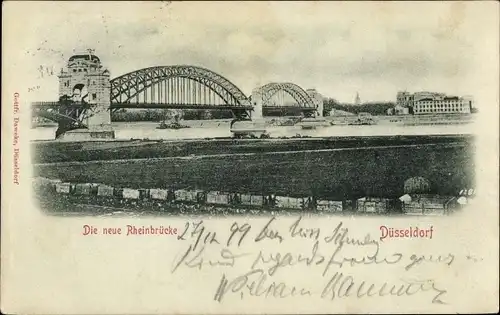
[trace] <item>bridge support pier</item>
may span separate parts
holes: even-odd
[[[75,129],[73,128],[68,128],[60,123],[58,132],[63,140],[81,141],[111,139],[115,139],[115,133],[111,125],[110,111],[106,108],[104,104],[99,104],[90,106],[88,117],[83,119],[83,123],[88,127]],[[59,138],[58,133],[55,137]]]
[[[114,138],[114,132],[111,126],[110,94],[111,92],[110,73],[106,70],[98,72],[96,76],[97,81],[95,86],[91,86],[93,94],[90,100],[95,102],[91,106],[91,112],[88,116],[87,120],[87,124],[91,137],[104,138]]]
[[[96,130],[94,131],[103,130],[111,130],[111,117],[109,109],[109,104],[105,105],[106,104],[97,104],[91,107],[91,113],[87,119],[86,125],[87,125],[89,130]]]
[[[109,109],[109,100],[107,104],[100,103],[90,108],[92,112],[87,119],[87,125],[91,138],[107,138],[107,139],[115,137],[114,131],[111,125],[111,113]]]
[[[323,117],[324,104],[323,100],[323,96],[315,89],[309,89],[306,91],[313,101],[316,106],[316,117]]]
[[[263,118],[263,94],[259,87],[252,90],[251,100],[253,108],[252,116],[252,120],[262,120]]]

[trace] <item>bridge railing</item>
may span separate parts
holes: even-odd
[[[248,105],[226,105],[204,104],[196,104],[174,103],[152,103],[142,102],[138,103],[126,102],[124,103],[114,102],[110,104],[110,109],[119,109],[123,108],[136,109],[141,108],[148,109],[189,109],[202,110],[215,109],[226,110],[241,109],[252,110],[254,106]]]

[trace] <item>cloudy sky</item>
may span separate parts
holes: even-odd
[[[483,83],[485,71],[491,71],[491,59],[498,52],[485,50],[485,43],[498,43],[495,30],[496,6],[455,2],[433,3],[408,3],[278,2],[202,3],[158,2],[136,3],[109,2],[103,3],[38,2],[29,4],[30,18],[25,17],[19,27],[17,37],[19,62],[33,75],[26,81],[35,86],[39,86],[37,98],[56,99],[58,86],[57,76],[39,78],[36,69],[40,65],[59,70],[73,53],[92,47],[114,77],[148,66],[186,64],[203,66],[223,75],[249,95],[253,88],[271,82],[293,82],[305,88],[315,88],[324,95],[346,102],[353,102],[357,91],[363,101],[394,101],[397,90],[431,90],[461,95],[475,95]]]

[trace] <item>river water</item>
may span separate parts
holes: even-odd
[[[271,137],[291,137],[299,134],[303,136],[318,137],[366,136],[427,135],[468,134],[473,134],[477,128],[474,123],[468,124],[430,125],[407,126],[392,124],[363,126],[345,125],[318,127],[313,130],[305,130],[298,126],[268,126],[266,129]],[[231,137],[230,126],[230,121],[224,120],[213,120],[209,121],[186,121],[182,123],[192,127],[178,130],[164,129],[156,129],[159,123],[153,122],[116,122],[112,123],[116,139],[124,140],[135,139],[167,140],[172,139],[193,139],[206,138]],[[30,136],[31,140],[51,140],[55,139],[55,135],[56,127],[38,127],[30,130]]]

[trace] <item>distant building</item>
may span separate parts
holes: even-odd
[[[406,92],[398,92],[395,110],[396,114],[405,114],[412,113],[416,115],[423,114],[437,114],[460,113],[471,113],[471,109],[473,105],[473,101],[472,97],[468,97],[448,96],[443,93],[429,92],[417,92],[413,94]]]
[[[415,101],[413,108],[413,112],[415,115],[422,114],[438,113],[439,114],[458,113],[462,113],[467,114],[471,113],[472,100],[462,98],[454,96],[450,97],[444,96],[446,97],[428,98],[420,99],[419,101]]]
[[[398,92],[397,95],[396,106],[402,108],[408,107],[412,106],[413,102],[413,95],[408,92],[404,91],[406,92]]]
[[[359,105],[361,104],[361,100],[359,94],[360,93],[356,93],[355,101],[354,103],[355,105]]]

